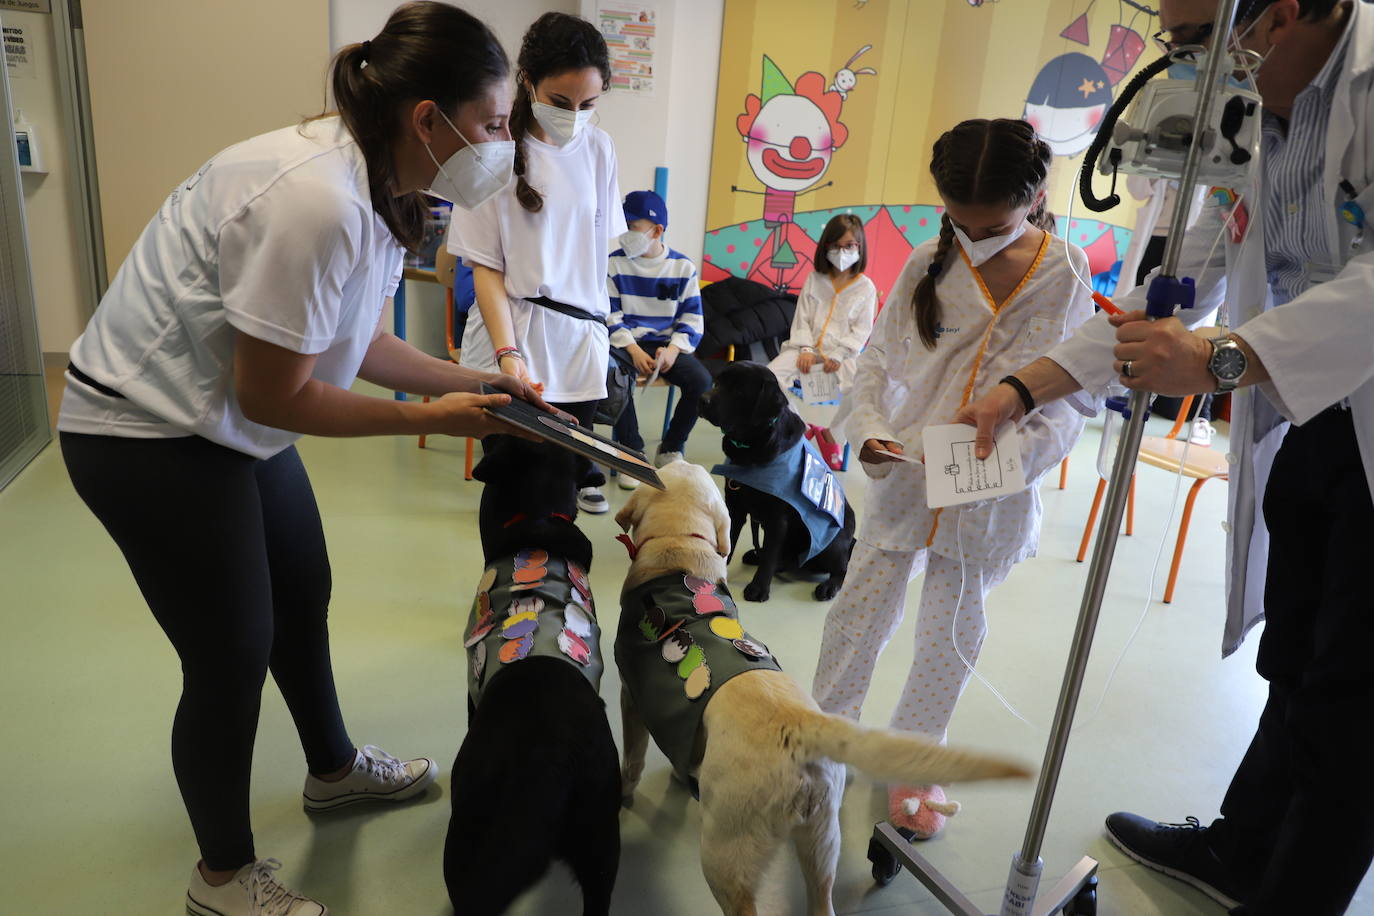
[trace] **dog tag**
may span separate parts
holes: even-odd
[[[513,640],[528,637],[532,639],[532,635],[538,628],[538,614],[529,611],[512,615],[502,624],[502,637]]]
[[[740,653],[753,660],[760,660],[768,658],[770,654],[767,648],[761,644],[747,637],[744,637],[733,640],[733,645]]]
[[[561,651],[574,661],[584,666],[590,665],[591,659],[591,650],[585,641],[578,635],[565,628],[558,637],[558,645]]]
[[[693,670],[688,677],[684,686],[684,692],[689,700],[695,700],[701,697],[709,689],[711,682],[711,674],[709,666],[702,664]]]
[[[502,663],[510,663],[525,658],[533,647],[534,641],[534,634],[529,634],[520,639],[507,642],[500,647],[499,656]]]
[[[744,632],[738,620],[733,618],[722,616],[716,616],[709,621],[709,628],[718,637],[731,641],[744,638]]]
[[[577,635],[585,640],[591,638],[593,627],[591,618],[583,608],[576,604],[567,604],[564,609],[565,629]]]
[[[678,676],[683,679],[687,679],[693,671],[705,664],[705,654],[700,646],[693,644],[688,650],[685,656],[678,664]]]
[[[677,664],[683,660],[693,645],[693,640],[690,634],[683,630],[678,630],[663,641],[662,652],[663,659],[671,664]]]
[[[497,572],[495,568],[487,568],[478,584],[478,592],[484,593],[490,590],[495,583],[497,578]]]

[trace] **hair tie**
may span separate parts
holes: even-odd
[[[364,40],[361,44],[361,62],[366,63],[369,61],[371,44],[371,40]]]
[[[938,277],[943,268],[943,264],[939,262],[932,262],[929,266],[927,270],[928,275],[932,278]]]

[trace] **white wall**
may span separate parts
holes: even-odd
[[[82,301],[85,294],[79,279],[81,272],[75,214],[75,181],[66,140],[66,125],[58,92],[58,72],[51,15],[4,10],[0,16],[5,26],[24,28],[33,63],[33,75],[11,75],[12,102],[34,128],[49,174],[23,173],[22,180],[31,264],[33,272],[42,351],[65,352],[83,328],[94,303]]]
[[[579,12],[579,0],[454,0],[455,4],[482,20],[496,33],[514,62],[522,36],[530,24],[544,12],[559,11],[574,14]],[[336,50],[343,45],[371,38],[381,30],[391,12],[400,5],[400,0],[330,0],[331,26],[330,30],[331,48]]]
[[[716,98],[725,0],[681,0],[675,22],[672,45],[673,78],[666,108],[666,163],[669,169],[670,244],[694,260],[700,269],[706,216]]]

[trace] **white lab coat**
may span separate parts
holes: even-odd
[[[1074,278],[1063,241],[1047,235],[1039,257],[1020,287],[995,312],[976,272],[963,256],[950,259],[936,286],[941,309],[940,333],[934,350],[927,349],[916,330],[912,297],[916,284],[925,274],[937,244],[933,239],[918,247],[907,260],[861,357],[854,385],[836,420],[856,452],[869,438],[901,442],[907,455],[921,454],[923,428],[951,422],[960,407],[999,384],[1000,379],[1048,351],[1092,315],[1091,293]],[[906,463],[860,464],[873,481],[869,484],[861,539],[884,551],[912,551],[925,549],[984,568],[1002,568],[1035,554],[1042,511],[1037,481],[1069,453],[1085,423],[1070,405],[1056,401],[1032,412],[1020,425],[1021,455],[1029,488],[1004,497],[934,512],[926,504],[924,465]],[[1079,247],[1067,246],[1080,275],[1087,276],[1088,260]]]
[[[769,363],[785,390],[800,377],[796,362],[803,345],[816,348],[819,356],[833,358],[842,363],[838,372],[840,390],[845,393],[851,387],[856,369],[856,357],[865,346],[873,326],[877,299],[877,288],[865,274],[853,278],[837,292],[831,278],[814,270],[806,279],[800,292],[788,339],[781,348],[778,356]],[[811,371],[821,371],[819,365]]]
[[[1315,286],[1283,307],[1274,309],[1265,269],[1262,169],[1257,161],[1244,199],[1249,203],[1249,228],[1240,244],[1232,244],[1229,234],[1208,263],[1203,263],[1225,219],[1220,207],[1209,197],[1197,226],[1188,235],[1177,274],[1197,278],[1197,308],[1178,317],[1195,327],[1224,302],[1233,330],[1253,347],[1271,376],[1272,382],[1239,390],[1233,395],[1228,520],[1227,618],[1221,651],[1228,656],[1262,617],[1269,537],[1261,512],[1269,472],[1289,423],[1302,424],[1348,396],[1368,482],[1374,491],[1374,227],[1367,227],[1360,248],[1350,248],[1357,231],[1338,217],[1338,208],[1348,199],[1338,186],[1344,178],[1356,187],[1364,212],[1374,218],[1374,1],[1356,0],[1344,72],[1339,75],[1328,125],[1324,180],[1331,250],[1345,261],[1334,278]],[[1085,388],[1069,401],[1091,413],[1105,387],[1113,378],[1114,331],[1100,315],[1049,354]],[[1144,308],[1143,287],[1116,301],[1125,309]]]

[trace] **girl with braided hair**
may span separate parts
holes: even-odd
[[[1051,151],[1024,120],[966,120],[942,135],[934,145],[931,173],[944,204],[940,234],[913,251],[875,325],[836,425],[860,451],[861,465],[870,479],[863,522],[844,584],[827,616],[813,693],[823,710],[857,719],[879,654],[901,623],[909,580],[924,570],[914,660],[891,727],[921,732],[941,742],[986,633],[984,599],[1017,562],[1035,554],[1041,514],[1038,480],[1068,454],[1084,423],[1071,408],[1056,403],[1028,411],[1019,433],[1028,489],[1008,496],[934,511],[926,506],[926,466],[881,453],[918,455],[924,426],[950,423],[960,407],[1069,335],[1093,313],[1090,292],[1076,281],[1073,268],[1086,275],[1088,261],[1081,249],[1055,239],[1044,201]],[[934,836],[957,806],[948,804],[940,786],[889,786],[890,820],[914,839]]]
[[[524,34],[518,58],[514,101],[508,126],[515,145],[514,180],[480,207],[454,216],[447,248],[472,268],[478,307],[468,312],[461,363],[476,369],[501,372],[542,386],[542,395],[590,427],[597,404],[606,396],[609,338],[608,254],[625,230],[616,157],[610,136],[591,123],[597,101],[610,84],[609,54],[602,35],[590,22],[564,13],[550,12],[537,19]],[[579,507],[599,514],[609,507],[598,486],[605,480],[586,460],[578,463]],[[488,457],[499,443],[484,443]]]

